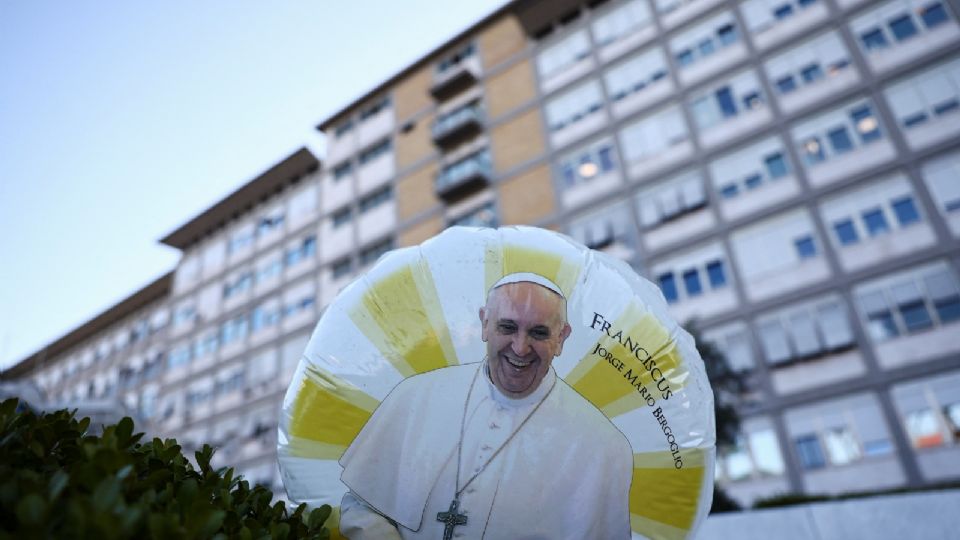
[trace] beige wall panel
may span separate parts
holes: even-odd
[[[544,153],[545,149],[540,113],[539,109],[535,108],[511,120],[494,128],[491,133],[493,155],[495,168],[499,172],[503,172],[517,165],[537,157]]]
[[[401,132],[396,135],[396,156],[398,169],[403,169],[430,155],[436,150],[431,139],[431,127],[433,120],[432,114],[418,120],[414,125],[411,131],[405,133]]]
[[[486,93],[490,119],[494,119],[517,108],[535,98],[535,82],[532,67],[527,59],[512,66],[503,72],[487,80],[486,87]]]
[[[545,164],[537,167],[525,173],[505,181],[500,185],[499,196],[503,225],[529,224],[533,223],[551,214],[554,210],[554,196],[549,167]]]
[[[394,107],[398,125],[402,123],[415,114],[433,105],[433,99],[429,93],[429,89],[432,83],[432,69],[433,63],[429,63],[396,84],[394,91]]]
[[[443,229],[443,221],[442,216],[438,215],[421,222],[399,233],[399,243],[401,247],[417,245],[437,234]]]
[[[513,15],[506,15],[488,25],[479,36],[479,47],[484,68],[489,69],[493,67],[525,49],[526,45],[526,38],[520,24]]]
[[[421,213],[439,204],[439,200],[435,196],[434,181],[437,171],[437,166],[434,162],[397,181],[396,187],[399,219],[403,221]]]

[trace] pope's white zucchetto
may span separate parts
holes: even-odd
[[[504,276],[490,287],[491,291],[501,286],[508,284],[525,282],[537,284],[550,290],[565,299],[565,296],[558,285],[549,279],[541,275],[530,272],[516,272]]]

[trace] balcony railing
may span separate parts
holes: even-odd
[[[492,177],[492,168],[488,151],[484,150],[443,168],[436,178],[435,189],[437,196],[448,201],[456,199],[478,188],[489,184]]]
[[[434,72],[434,80],[430,92],[436,100],[441,100],[446,99],[458,93],[476,83],[478,77],[468,62],[463,62],[447,67],[443,72]]]
[[[435,144],[442,147],[451,147],[479,133],[483,128],[483,112],[477,104],[472,104],[453,111],[437,119],[432,126],[432,138]]]

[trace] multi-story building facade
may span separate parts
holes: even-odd
[[[171,313],[159,334],[165,353],[160,381],[138,394],[159,429],[193,441],[224,443],[224,459],[276,485],[271,439],[280,393],[303,349],[312,324],[340,289],[387,249],[420,243],[450,225],[530,224],[556,229],[625,260],[660,286],[678,320],[694,320],[748,381],[741,444],[720,451],[716,479],[743,502],[781,492],[836,492],[928,484],[960,478],[960,192],[960,3],[954,0],[591,0],[512,1],[319,124],[329,141],[322,171],[291,156],[299,182],[266,200],[237,194],[270,181],[271,171],[163,240],[184,251],[159,310]],[[82,378],[59,379],[50,374],[97,348],[90,340],[34,374],[48,392],[77,392]]]

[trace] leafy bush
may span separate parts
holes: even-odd
[[[18,412],[18,400],[10,399],[0,406],[0,538],[242,538],[300,538],[321,539],[330,537],[324,523],[332,511],[327,505],[308,512],[304,503],[290,513],[282,500],[272,504],[273,493],[262,486],[252,487],[229,468],[214,470],[209,464],[214,451],[208,444],[195,453],[196,468],[181,454],[181,448],[174,439],[139,442],[143,433],[134,434],[133,420],[125,418],[115,425],[105,427],[100,436],[86,435],[89,419],[75,420],[74,413],[65,410],[37,415],[29,411]]]

